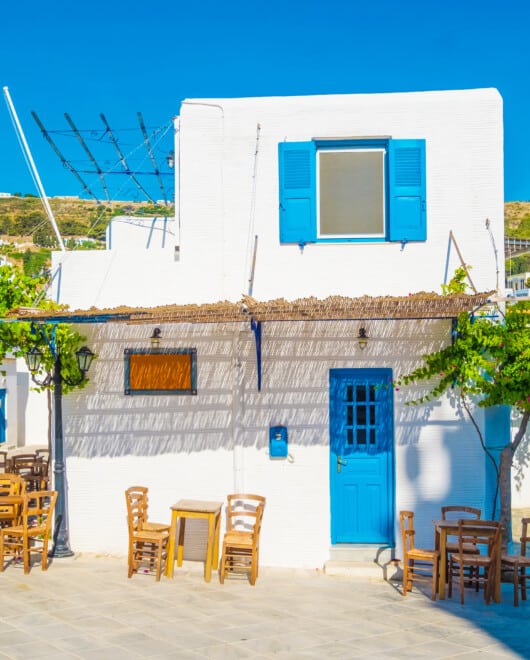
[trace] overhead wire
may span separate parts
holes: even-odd
[[[156,175],[158,180],[164,202],[168,203],[167,202],[167,198],[165,190],[162,179],[160,176],[160,174],[157,162],[152,151],[149,139],[141,112],[138,112],[137,114],[140,125],[144,139],[145,144],[148,152]]]

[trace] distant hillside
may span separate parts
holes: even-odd
[[[505,233],[507,237],[530,238],[530,202],[505,202]]]
[[[99,203],[92,200],[84,200],[74,197],[50,198],[50,206],[63,237],[85,236],[98,240],[104,240],[106,228],[111,218],[117,215],[131,215],[144,216],[173,214],[173,206],[169,207],[145,203],[122,201]],[[4,239],[13,240],[17,237],[33,238],[35,245],[46,245],[45,236],[53,237],[53,231],[39,197],[18,197],[0,198],[0,234]]]

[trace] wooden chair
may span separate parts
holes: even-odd
[[[10,555],[14,558],[22,556],[24,565],[24,574],[30,573],[31,554],[37,553],[41,555],[41,567],[44,572],[47,568],[48,552],[48,543],[51,536],[51,524],[57,496],[57,491],[32,491],[23,495],[23,500],[21,524],[0,529],[0,571],[4,570],[5,555]]]
[[[166,561],[169,542],[169,533],[170,525],[165,525],[158,523],[151,523],[152,527],[158,525],[161,529],[148,529],[149,523],[147,516],[147,488],[133,486],[125,491],[128,519],[128,578],[132,577],[133,573],[138,573],[142,566],[148,572],[154,572],[157,582],[159,580]]]
[[[155,531],[159,532],[166,531],[170,531],[170,524],[154,522],[149,520],[148,513],[148,488],[143,486],[131,486],[126,491],[126,496],[129,497],[141,500],[142,512],[142,517],[141,528],[145,531]]]
[[[481,519],[481,509],[474,507],[462,505],[447,505],[441,507],[442,520],[476,519]],[[458,541],[447,541],[446,548],[446,555],[445,559],[447,567],[449,564],[449,556],[451,552],[455,553],[459,551]],[[476,547],[470,544],[463,547],[463,551],[466,553],[473,554],[477,552]],[[449,573],[445,576],[448,578]]]
[[[9,471],[8,467],[9,469],[10,460],[8,457],[8,452],[4,450],[0,450],[0,473],[5,473]]]
[[[530,567],[530,556],[527,556],[527,548],[530,548],[530,537],[528,533],[528,528],[530,524],[530,518],[522,518],[522,534],[520,538],[520,551],[518,555],[508,554],[501,555],[501,567],[509,569],[513,572],[514,600],[514,606],[518,606],[519,602],[519,585],[521,588],[521,594],[522,600],[526,600],[526,581],[530,579],[530,573],[526,573],[526,569]]]
[[[14,496],[21,495],[25,492],[26,486],[25,480],[19,475],[8,473],[2,473],[0,476],[0,527],[7,527],[19,524],[21,512],[22,504],[2,504],[2,496]]]
[[[42,490],[43,483],[40,477],[41,466],[38,458],[34,453],[30,454],[22,454],[14,455],[11,460],[11,467],[10,471],[23,477],[26,481],[26,490]]]
[[[494,591],[496,580],[501,579],[497,572],[497,567],[500,557],[502,527],[498,521],[488,521],[472,519],[460,519],[458,523],[458,552],[449,554],[449,585],[448,596],[452,596],[453,583],[458,581],[460,592],[460,602],[464,605],[464,593],[466,584],[474,586],[476,591],[483,585],[485,602],[489,604]],[[476,550],[474,554],[464,551],[467,545],[475,546]],[[481,548],[485,549],[484,553],[480,552]]]
[[[266,500],[263,496],[251,494],[232,494],[227,496],[226,521],[227,529],[224,536],[222,550],[219,578],[223,585],[226,573],[248,573],[250,585],[254,585],[258,576],[259,560],[259,544],[262,518]]]
[[[415,544],[414,515],[413,511],[400,511],[400,523],[404,556],[403,563],[403,596],[406,596],[407,592],[412,590],[412,585],[414,581],[422,581],[431,583],[431,599],[436,601],[436,596],[438,584],[439,553],[437,550],[417,548]]]

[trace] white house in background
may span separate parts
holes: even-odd
[[[365,558],[401,556],[397,511],[410,508],[416,512],[419,544],[432,542],[432,522],[445,502],[477,505],[489,514],[492,502],[486,460],[473,428],[447,398],[422,408],[404,406],[413,393],[393,389],[392,379],[417,365],[421,356],[451,340],[451,319],[441,313],[441,301],[417,305],[414,292],[438,292],[460,264],[455,241],[479,292],[498,290],[497,271],[503,272],[502,249],[496,264],[491,239],[503,246],[503,128],[501,96],[494,88],[469,90],[363,95],[184,100],[175,123],[175,219],[144,221],[123,217],[110,224],[108,250],[53,255],[59,271],[54,296],[80,313],[78,319],[100,322],[79,326],[97,355],[87,388],[64,397],[64,425],[72,549],[125,554],[127,541],[123,490],[137,482],[149,487],[151,516],[169,520],[169,506],[181,497],[224,501],[228,492],[253,491],[267,496],[260,557],[262,564],[322,568],[360,548]],[[131,384],[131,356],[147,348],[155,326],[160,328],[163,349],[191,357],[190,385],[183,393],[137,392]],[[147,324],[138,323],[143,314],[116,317],[125,306],[190,305],[181,316],[161,311]],[[489,444],[503,419],[478,409],[477,420]],[[280,301],[257,316],[258,302],[300,299],[296,314]],[[390,299],[344,301],[364,296],[402,297],[396,308]],[[237,308],[244,294],[252,294],[238,315],[217,311]],[[362,327],[369,340],[362,350],[358,339]],[[103,317],[97,310],[117,308]]]

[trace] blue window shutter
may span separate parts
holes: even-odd
[[[426,241],[426,225],[425,140],[389,140],[389,241]]]
[[[314,142],[284,142],[279,144],[279,180],[280,202],[280,243],[301,243],[314,242],[316,238],[316,177],[315,173],[316,163],[316,147]]]

